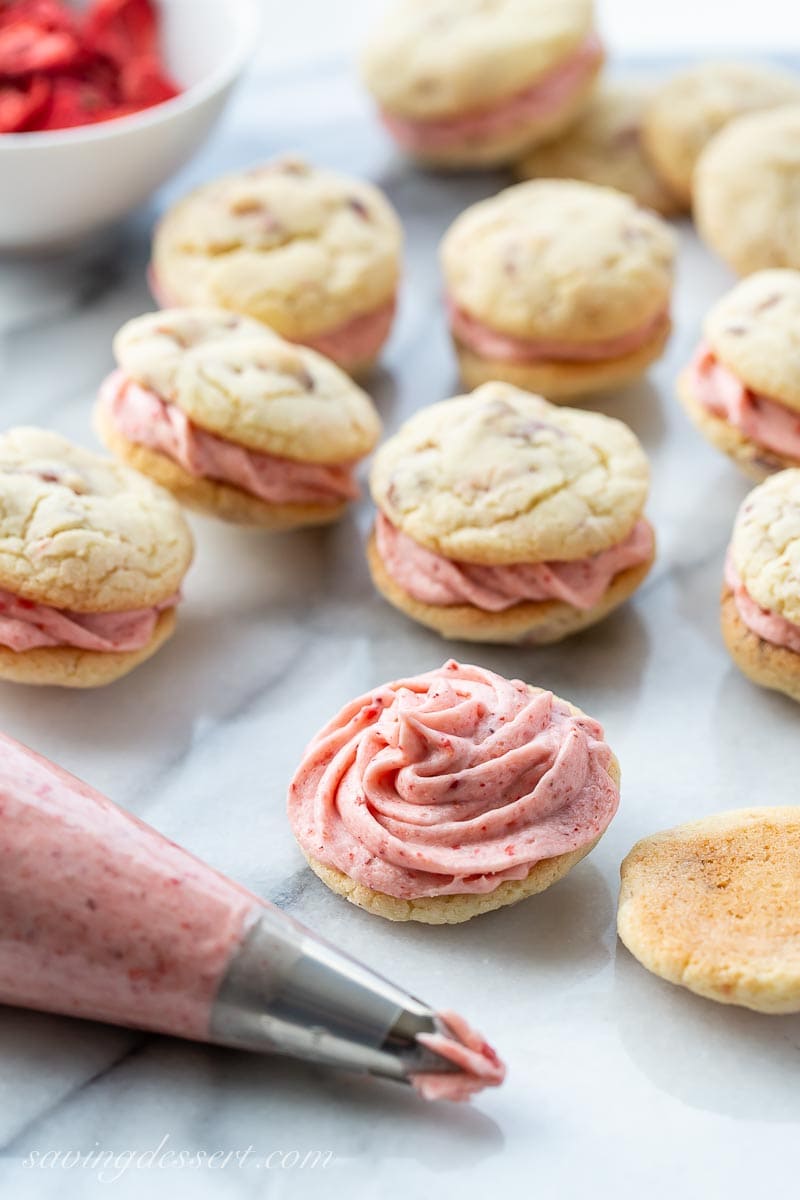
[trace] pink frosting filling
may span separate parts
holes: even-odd
[[[463,344],[485,359],[516,363],[551,362],[594,362],[618,358],[634,352],[649,341],[668,318],[668,312],[663,310],[635,329],[618,337],[602,341],[578,343],[553,339],[524,339],[498,332],[469,314],[448,297],[447,302],[452,332]]]
[[[42,647],[67,646],[89,651],[116,652],[134,651],[144,648],[151,640],[160,613],[176,606],[180,598],[177,594],[154,607],[111,613],[76,613],[39,604],[0,589],[0,644],[16,652],[23,652]]]
[[[737,610],[744,624],[760,638],[772,644],[800,654],[800,627],[779,614],[763,608],[754,600],[747,590],[733,563],[732,555],[729,549],[725,565],[725,581],[733,593]]]
[[[522,681],[510,681],[485,669],[450,661],[436,671],[383,686],[349,703],[310,743],[290,787],[288,806],[293,832],[306,853],[371,889],[400,899],[493,892],[503,881],[525,879],[535,863],[588,845],[605,830],[618,808],[619,793],[607,770],[613,758],[598,722],[574,714],[550,692],[532,693]]]
[[[800,460],[800,413],[783,405],[779,401],[759,395],[752,391],[726,366],[719,361],[710,345],[705,341],[700,344],[689,368],[693,394],[699,403],[715,415],[728,421],[754,442],[781,455]]]
[[[418,544],[390,522],[383,513],[379,513],[376,522],[377,548],[386,570],[404,591],[422,603],[444,606],[468,603],[486,611],[500,612],[524,601],[561,600],[582,610],[589,610],[601,600],[614,577],[622,571],[647,561],[653,554],[654,540],[652,529],[644,519],[639,520],[624,541],[591,557],[575,560],[488,566],[450,560]]]
[[[430,1100],[466,1101],[474,1094],[488,1087],[499,1086],[505,1078],[506,1068],[494,1050],[480,1035],[473,1031],[463,1018],[452,1012],[444,1012],[437,1015],[453,1036],[442,1034],[418,1034],[418,1042],[460,1067],[459,1074],[417,1073],[410,1081],[423,1098]]]
[[[459,148],[480,141],[498,139],[520,127],[533,126],[550,118],[567,104],[591,75],[603,58],[603,48],[595,33],[589,35],[573,54],[529,87],[489,108],[431,120],[407,118],[381,110],[382,120],[400,145],[410,152],[426,153]]]
[[[118,369],[106,379],[101,390],[101,401],[116,429],[131,442],[148,447],[172,459],[191,475],[232,485],[270,504],[336,504],[359,496],[359,489],[352,473],[352,464],[329,465],[297,462],[250,450],[206,431],[193,424],[179,407],[164,400],[155,392],[136,383]]]

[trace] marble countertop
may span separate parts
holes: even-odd
[[[12,1010],[0,1010],[0,1193],[14,1197],[93,1196],[111,1185],[118,1196],[306,1197],[338,1187],[352,1196],[481,1196],[513,1189],[534,1196],[741,1196],[770,1191],[794,1176],[800,1101],[800,1018],[770,1018],[709,1003],[647,975],[615,940],[614,918],[619,862],[636,839],[652,831],[727,807],[793,802],[800,773],[798,711],[787,699],[752,688],[728,662],[718,631],[718,589],[731,522],[748,484],[693,432],[673,396],[673,379],[695,343],[703,311],[732,280],[682,226],[675,334],[666,357],[644,380],[599,405],[635,428],[653,461],[652,516],[660,538],[657,566],[633,602],[591,632],[546,650],[449,646],[391,609],[372,591],[362,549],[371,509],[365,501],[336,529],[272,538],[197,520],[198,552],[176,636],[155,659],[110,689],[84,695],[0,686],[0,727],[68,767],[165,832],[433,1004],[461,1008],[511,1063],[507,1084],[467,1107],[427,1106],[398,1085],[365,1082],[295,1064]],[[547,894],[453,929],[390,925],[351,907],[325,889],[305,867],[283,816],[286,785],[306,741],[345,700],[386,679],[431,668],[451,653],[553,689],[601,720],[624,768],[623,807],[597,851]],[[415,173],[394,156],[341,63],[332,60],[301,75],[266,66],[252,76],[207,148],[155,203],[106,240],[60,260],[0,265],[0,373],[4,424],[41,423],[93,445],[88,418],[96,386],[111,365],[110,338],[122,321],[151,307],[143,275],[155,212],[195,181],[291,147],[379,182],[401,210],[408,234],[408,264],[399,322],[373,389],[389,433],[414,409],[451,394],[458,386],[441,310],[435,251],[438,238],[459,209],[496,189],[500,178],[444,179]],[[156,1150],[165,1140],[174,1151],[252,1151],[245,1161],[173,1171],[125,1165],[128,1155]],[[31,1165],[53,1151],[120,1155],[112,1167]],[[326,1166],[266,1164],[274,1151],[330,1154]]]

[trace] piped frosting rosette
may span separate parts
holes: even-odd
[[[491,893],[506,881],[525,880],[538,863],[590,847],[607,828],[619,804],[616,762],[599,724],[550,693],[477,667],[450,661],[437,670],[384,685],[350,703],[311,741],[289,790],[289,813],[294,833],[312,865],[321,864],[384,896],[408,899]]]

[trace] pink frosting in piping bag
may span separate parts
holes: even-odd
[[[334,465],[298,462],[253,451],[201,429],[193,423],[179,407],[166,401],[153,391],[134,382],[118,369],[106,379],[101,389],[100,398],[115,428],[130,441],[150,448],[172,459],[191,475],[232,485],[268,503],[279,504],[336,504],[359,496],[359,488],[353,476],[351,463]]]
[[[461,342],[483,358],[516,363],[553,362],[597,362],[622,357],[635,351],[648,342],[669,317],[665,309],[643,324],[623,335],[602,341],[577,343],[563,340],[518,338],[493,329],[468,313],[448,297],[447,302],[452,332]]]
[[[779,614],[761,607],[748,592],[733,563],[732,555],[729,549],[725,565],[725,581],[733,593],[737,610],[744,624],[761,639],[800,654],[800,627]]]
[[[477,142],[501,137],[520,126],[530,124],[534,129],[537,122],[549,119],[566,104],[594,70],[604,56],[602,46],[596,34],[590,34],[572,55],[524,90],[500,101],[491,108],[429,120],[406,118],[382,109],[381,118],[398,143],[411,152],[425,153],[451,149]]]
[[[726,420],[754,442],[781,455],[800,460],[800,413],[773,399],[759,395],[748,388],[728,367],[721,363],[708,343],[703,341],[696,352],[689,369],[693,393],[698,402],[715,415]]]
[[[435,1100],[466,1101],[472,1095],[487,1087],[498,1086],[504,1081],[506,1071],[504,1065],[493,1048],[458,1015],[449,1011],[438,1014],[440,1020],[453,1033],[453,1038],[440,1034],[417,1034],[417,1040],[426,1047],[459,1066],[462,1070],[460,1074],[419,1073],[411,1077],[412,1083],[424,1099]]]
[[[423,603],[437,605],[471,604],[486,611],[502,611],[524,601],[560,600],[586,611],[599,603],[617,573],[650,560],[653,551],[654,539],[651,526],[641,519],[624,541],[594,556],[569,562],[548,562],[499,566],[478,565],[450,560],[420,545],[392,524],[380,511],[376,521],[377,550],[388,573],[411,596]]]
[[[575,715],[549,692],[532,693],[522,681],[510,681],[490,671],[450,661],[436,671],[382,686],[348,704],[310,743],[289,789],[289,816],[296,838],[307,853],[376,891],[402,899],[494,891],[502,881],[524,879],[536,862],[586,846],[603,832],[618,809],[619,793],[607,770],[613,758],[599,723]]]
[[[45,606],[0,589],[0,644],[16,652],[23,652],[38,648],[63,646],[98,652],[129,652],[144,648],[151,640],[160,613],[176,606],[180,598],[177,594],[154,607],[111,613],[76,613]]]

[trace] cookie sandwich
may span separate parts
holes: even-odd
[[[721,603],[721,623],[723,636],[730,655],[741,671],[756,684],[784,693],[800,703],[800,470],[794,469],[774,474],[750,493],[738,512],[726,561]]]
[[[469,387],[499,379],[556,400],[605,389],[637,378],[662,354],[671,330],[670,307],[675,239],[665,222],[618,191],[569,180],[535,180],[512,187],[471,207],[458,217],[443,240],[441,252],[450,325],[463,381]]]
[[[684,407],[701,433],[752,478],[760,481],[773,471],[800,466],[800,344],[797,332],[800,327],[800,271],[770,270],[756,273],[738,284],[712,308],[705,322],[705,334],[691,362],[679,378],[678,391]]]
[[[219,309],[183,308],[148,314],[125,324],[113,342],[118,368],[103,382],[94,417],[100,436],[115,455],[169,489],[183,503],[206,514],[234,522],[276,529],[328,523],[340,517],[348,504],[361,493],[354,474],[358,461],[372,449],[380,434],[380,420],[370,398],[336,365],[310,349],[286,342],[255,321]]]
[[[595,846],[614,816],[619,804],[619,767],[598,723],[552,693],[452,659],[436,670],[380,686],[346,705],[310,742],[289,788],[288,811],[292,830],[312,870],[333,890],[360,907],[391,920],[435,924],[458,923],[537,894],[560,879]]]
[[[595,29],[592,0],[498,0],[490,5],[477,0],[399,0],[381,20],[363,54],[362,75],[378,105],[384,124],[402,149],[425,164],[451,168],[483,167],[508,163],[532,145],[556,135],[573,121],[587,101],[605,56]]]
[[[383,193],[369,183],[310,165],[299,157],[285,156],[250,170],[220,178],[196,189],[167,212],[155,231],[150,272],[151,288],[160,306],[218,306],[259,320],[289,340],[312,347],[352,373],[364,372],[375,362],[391,330],[400,275],[402,234],[399,219]]]
[[[492,383],[472,393],[422,409],[380,447],[373,465],[370,487],[379,512],[368,545],[368,562],[375,586],[390,603],[411,618],[451,639],[501,643],[552,643],[598,622],[632,595],[648,574],[655,555],[655,535],[643,512],[649,489],[649,463],[636,437],[624,423],[600,414],[556,406],[504,383]]]
[[[169,493],[130,469],[95,455],[55,434],[34,428],[18,428],[0,435],[0,678],[21,683],[86,688],[111,683],[153,655],[174,631],[182,581],[193,557],[193,539],[180,509]]]

